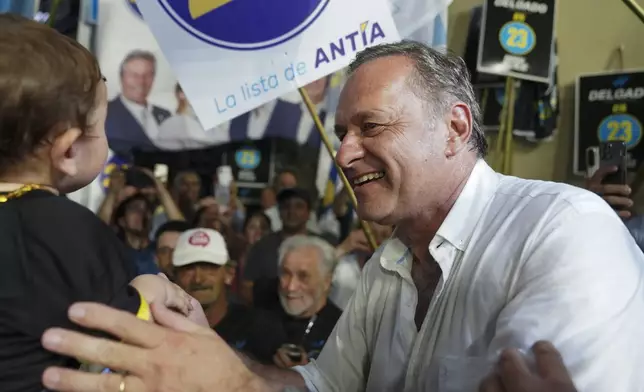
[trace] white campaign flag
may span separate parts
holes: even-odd
[[[317,132],[313,126],[311,118],[296,92],[281,97],[276,103],[282,110],[275,110],[275,100],[244,115],[242,121],[236,119],[232,124],[225,122],[206,132],[190,111],[184,114],[174,113],[178,105],[175,75],[148,26],[144,21],[134,0],[100,0],[99,26],[97,31],[98,57],[103,72],[107,77],[110,100],[116,101],[121,93],[126,82],[119,74],[125,57],[134,51],[148,51],[154,54],[157,60],[156,74],[148,98],[150,103],[173,112],[173,117],[168,118],[159,125],[156,137],[148,132],[147,136],[160,150],[181,150],[206,147],[246,138],[254,140],[276,136],[297,141],[301,145],[305,140],[314,141]],[[388,0],[397,26],[403,38],[416,40],[440,49],[446,48],[447,8],[451,0]],[[318,105],[321,113],[325,113],[324,124],[336,150],[338,143],[332,131],[338,98],[344,83],[344,75],[341,71],[334,74],[329,80],[324,100]],[[103,198],[106,174],[104,172],[94,183],[73,195],[75,199],[95,211]],[[330,182],[340,189],[337,173],[329,177],[332,160],[321,144],[316,184],[320,194],[324,194]],[[130,145],[136,148],[142,138],[137,136],[138,127],[134,124],[124,136],[132,138]],[[107,115],[118,119],[128,114],[112,111]],[[112,139],[113,129],[108,127],[108,138]],[[118,130],[121,121],[112,121]],[[299,117],[298,121],[288,120],[293,116]]]
[[[452,0],[388,0],[392,14],[401,37],[404,38],[422,41],[428,44],[432,44],[432,42],[427,42],[423,39],[413,38],[421,32],[432,31],[426,28],[434,25],[436,16],[446,11]]]
[[[399,37],[386,0],[345,0],[341,1],[321,0],[273,0],[267,3],[248,0],[160,0],[137,3],[146,21],[178,78],[204,128],[209,129],[347,66],[357,52],[369,46],[396,41]]]

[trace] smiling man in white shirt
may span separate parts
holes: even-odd
[[[493,368],[504,347],[528,351],[537,340],[549,340],[558,348],[578,390],[587,392],[644,391],[644,351],[635,346],[644,339],[644,257],[617,215],[597,195],[565,184],[525,180],[496,174],[483,160],[487,147],[480,125],[480,114],[463,60],[445,55],[417,43],[405,42],[374,47],[361,53],[350,68],[350,76],[342,94],[336,118],[336,131],[342,143],[336,158],[355,188],[360,218],[396,227],[395,233],[378,250],[364,269],[359,287],[317,360],[291,371],[277,372],[247,364],[266,379],[281,385],[272,390],[259,378],[242,387],[249,391],[279,390],[287,384],[304,386],[310,391],[374,392],[411,391],[474,392]],[[156,386],[164,374],[162,385],[180,385],[185,390],[207,390],[235,377],[251,377],[239,369],[216,374],[190,369],[198,363],[220,362],[228,354],[212,349],[210,354],[196,355],[196,337],[172,335],[172,347],[185,347],[185,353],[169,350],[170,343],[141,341],[145,327],[132,321],[127,334],[137,334],[139,348],[111,342],[107,348],[91,339],[58,331],[45,335],[44,344],[50,349],[134,372],[125,381],[134,385]],[[126,357],[137,352],[153,363],[144,370],[129,368]],[[108,379],[95,376],[84,384],[86,390],[107,391]],[[110,316],[87,325],[109,329]],[[68,386],[77,374],[67,374],[63,384],[46,384],[52,387]],[[509,389],[505,392],[524,392],[528,389]]]
[[[380,248],[366,267],[360,288],[339,323],[318,361],[299,369],[311,391],[474,391],[489,370],[504,347],[527,349],[539,339],[550,340],[559,348],[578,388],[583,391],[636,390],[644,385],[644,375],[636,369],[644,365],[644,351],[630,349],[633,342],[643,340],[644,304],[643,278],[644,258],[617,215],[599,197],[569,185],[518,179],[497,174],[482,160],[486,147],[480,128],[480,114],[461,59],[440,55],[415,43],[380,46],[362,53],[354,64],[339,106],[335,129],[343,143],[336,158],[354,184],[360,218],[398,226],[392,238]]]

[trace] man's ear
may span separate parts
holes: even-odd
[[[472,116],[470,108],[465,103],[455,103],[452,107],[448,116],[448,136],[447,145],[445,153],[447,158],[455,156],[465,148],[466,148],[472,132]]]
[[[225,267],[224,265],[225,271],[225,284],[228,286],[232,285],[233,282],[236,274],[236,270],[235,266],[231,265],[226,265]]]
[[[329,274],[325,277],[323,282],[324,286],[325,292],[329,292],[332,284],[333,278],[333,273]]]
[[[58,135],[52,142],[52,147],[50,151],[50,158],[54,169],[55,169],[67,176],[73,176],[77,174],[79,170],[77,158],[78,154],[76,141],[82,136],[81,130],[77,128],[71,128]]]

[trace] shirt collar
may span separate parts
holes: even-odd
[[[443,240],[447,241],[456,248],[461,251],[465,251],[477,224],[486,206],[496,190],[501,177],[490,168],[483,159],[479,159],[475,165],[465,185],[455,203],[448,214],[445,220],[440,227],[433,242],[440,239],[439,244]]]
[[[475,228],[486,206],[496,190],[501,177],[489,167],[484,160],[479,159],[475,165],[465,185],[452,208],[428,247],[431,252],[447,242],[460,251],[466,250]],[[394,233],[391,238],[386,241],[380,249],[378,257],[383,268],[393,271],[401,268],[410,270],[412,258],[410,249]]]
[[[124,96],[120,94],[120,98],[124,105],[132,110],[143,111],[141,110],[146,110],[149,108],[148,107],[135,102],[128,99]]]

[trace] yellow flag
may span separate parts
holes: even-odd
[[[224,5],[229,3],[234,0],[189,0],[189,8],[190,14],[193,19],[196,19]]]

